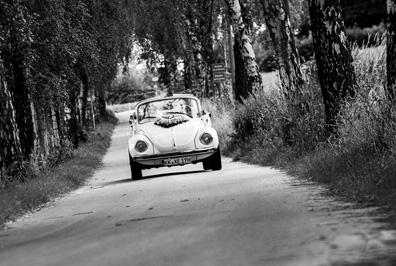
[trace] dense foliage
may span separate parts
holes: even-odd
[[[341,0],[341,4],[343,11],[344,20],[347,28],[354,28],[352,27],[365,28],[370,27],[373,25],[378,25],[386,21],[386,5],[387,0]]]
[[[22,170],[24,161],[31,161],[36,167],[45,167],[51,158],[57,158],[63,150],[71,145],[78,146],[79,142],[84,139],[86,130],[95,126],[95,121],[106,115],[106,90],[110,85],[118,70],[118,64],[127,60],[131,50],[131,30],[127,5],[123,1],[41,0],[26,1],[22,0],[10,1],[0,0],[0,79],[2,91],[1,105],[6,107],[2,114],[2,121],[14,121],[12,129],[4,123],[0,123],[2,135],[1,143],[7,143],[8,153],[1,153],[0,166],[0,179],[15,178],[21,173],[20,179],[27,178]]]
[[[110,105],[118,104],[133,103],[156,95],[156,90],[161,90],[160,86],[156,84],[153,80],[154,76],[145,69],[138,70],[136,66],[132,65],[128,67],[127,71],[120,71],[113,81],[110,88],[107,91],[107,104]]]

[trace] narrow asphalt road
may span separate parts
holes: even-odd
[[[233,265],[291,265],[295,266],[324,265],[355,265],[359,263],[376,263],[367,265],[392,265],[388,255],[396,252],[394,246],[396,235],[395,231],[382,229],[382,225],[372,216],[373,210],[355,208],[351,205],[338,202],[322,195],[323,189],[316,185],[301,182],[277,170],[235,162],[223,157],[223,170],[214,172],[204,171],[201,164],[178,167],[143,170],[144,180],[131,181],[126,146],[129,127],[127,121],[128,113],[119,114],[120,121],[114,132],[111,145],[104,159],[103,164],[87,185],[55,201],[39,211],[21,218],[16,222],[7,224],[8,229],[0,233],[0,266],[91,265],[190,265],[194,266]]]

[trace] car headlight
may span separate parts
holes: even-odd
[[[141,153],[146,151],[148,148],[148,146],[146,142],[140,140],[138,141],[137,141],[135,145],[135,149],[136,151]]]
[[[201,143],[205,145],[208,145],[212,143],[213,142],[213,138],[211,134],[207,133],[204,133],[200,138]]]

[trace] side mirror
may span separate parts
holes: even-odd
[[[132,124],[135,119],[136,121],[137,117],[135,112],[134,114],[130,115],[129,124]]]
[[[207,115],[209,113],[205,110],[203,110],[198,114],[201,116]]]
[[[208,115],[210,117],[211,117],[211,113],[207,112],[206,110],[202,110],[200,114],[201,116]]]

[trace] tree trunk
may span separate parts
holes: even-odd
[[[212,71],[211,65],[214,63],[213,40],[213,27],[212,23],[214,11],[214,0],[206,1],[197,0],[197,3],[202,6],[198,9],[204,11],[198,16],[200,17],[198,25],[200,40],[201,38],[202,50],[201,55],[204,63],[204,67],[203,71],[205,71],[203,83],[207,92],[211,91],[212,85],[211,79]]]
[[[60,147],[60,134],[59,125],[57,117],[57,114],[54,108],[52,107],[51,106],[51,111],[52,129],[52,138],[51,145],[54,149],[55,146],[56,148]]]
[[[300,61],[293,34],[290,22],[290,16],[288,6],[288,0],[261,0],[265,14],[265,21],[275,48],[275,51],[277,55],[281,86],[287,98],[291,99],[295,97],[302,88],[303,82],[302,73],[300,67]]]
[[[356,80],[352,63],[353,61],[348,41],[345,32],[345,28],[342,17],[342,12],[340,4],[340,0],[309,0],[309,7],[311,22],[314,47],[320,85],[321,87],[324,103],[328,133],[333,134],[337,132],[338,116],[343,102],[355,96]]]
[[[22,162],[22,152],[18,129],[15,118],[15,111],[13,107],[11,95],[7,87],[6,81],[2,75],[0,75],[0,180],[2,180],[6,169],[15,162],[17,164]]]
[[[396,103],[396,5],[394,0],[387,0],[387,63],[387,84],[386,91],[387,97],[392,103]]]
[[[235,65],[242,66],[237,68],[236,67],[235,79],[236,77],[235,86],[235,94],[236,100],[241,101],[255,91],[262,88],[262,81],[261,77],[252,46],[249,35],[250,31],[249,19],[246,12],[242,12],[248,7],[241,5],[241,0],[226,0],[228,7],[230,21],[233,28],[235,41],[234,42]]]
[[[234,92],[235,100],[237,100],[241,103],[244,98],[247,98],[252,90],[249,90],[249,78],[246,69],[243,67],[236,67],[235,70],[235,88]],[[243,46],[240,42],[239,38],[235,38],[234,41],[234,45],[233,49],[235,65],[238,66],[243,66],[244,64],[244,58],[241,52],[242,46]]]
[[[187,80],[185,85],[190,87],[195,95],[207,94],[209,92],[211,71],[210,66],[213,62],[213,52],[212,23],[212,15],[213,1],[189,0],[183,18],[186,30],[186,45],[185,49],[188,53],[192,53],[192,56],[186,55],[188,63],[186,67],[187,72],[186,75]]]
[[[40,136],[39,131],[38,115],[35,107],[33,101],[31,101],[30,104],[30,108],[32,120],[33,129],[33,133],[31,137],[33,141],[34,146],[33,147],[31,159],[35,162],[33,163],[37,164],[39,160],[38,157],[39,157],[40,145]]]
[[[32,137],[34,133],[33,128],[31,112],[30,105],[30,95],[26,77],[26,69],[23,68],[24,62],[22,58],[18,57],[22,55],[13,55],[11,61],[11,66],[13,78],[13,84],[10,88],[11,93],[13,97],[13,105],[16,112],[16,122],[18,126],[19,132],[19,137],[21,144],[23,156],[24,160],[29,160],[34,147],[33,139]]]
[[[168,93],[168,95],[172,95],[176,90],[177,84],[176,85],[177,79],[177,62],[175,56],[170,56],[164,55],[164,59],[163,64],[164,62],[164,67],[160,68],[159,69],[160,82],[164,84],[167,89]]]
[[[32,122],[30,108],[30,101],[31,87],[29,73],[32,59],[31,40],[25,36],[31,36],[31,31],[30,22],[27,14],[19,1],[11,1],[8,5],[9,8],[6,16],[3,21],[8,33],[0,38],[4,38],[6,46],[2,47],[1,55],[3,60],[3,66],[6,71],[5,76],[9,91],[12,97],[12,102],[15,112],[15,120],[18,127],[19,137],[21,144],[23,160],[29,160],[33,147],[33,141],[32,137],[33,133]]]
[[[60,145],[62,145],[62,141],[66,138],[67,131],[66,133],[67,127],[66,121],[67,117],[65,110],[65,103],[64,101],[59,103],[57,107],[54,107],[55,114],[55,118],[58,126],[59,140]]]
[[[68,108],[70,111],[68,117],[67,115],[68,133],[68,137],[71,142],[76,149],[79,145],[80,139],[79,139],[81,128],[78,117],[78,91],[75,84],[70,84],[69,95],[69,103]]]
[[[193,9],[189,5],[189,9],[184,19],[187,31],[187,39],[193,55],[190,59],[188,63],[188,70],[190,75],[193,74],[190,78],[191,78],[190,85],[196,85],[193,88],[193,94],[198,95],[202,94],[205,90],[206,70],[207,67],[202,55],[202,45],[198,35],[199,25]]]
[[[233,33],[232,26],[229,20],[228,19],[227,26],[227,37],[229,60],[229,66],[231,77],[231,94],[230,99],[236,99],[235,80],[235,63],[234,52],[232,51],[233,43]],[[226,53],[226,48],[225,51]]]
[[[84,74],[81,79],[80,93],[79,98],[79,116],[80,120],[79,121],[81,126],[85,126],[87,122],[87,108],[88,88],[88,77]]]
[[[107,117],[106,102],[106,93],[105,88],[101,88],[103,89],[98,90],[98,105],[99,113],[100,117],[105,118]]]
[[[194,56],[190,54],[191,55],[186,55],[186,57],[184,61],[184,82],[187,92],[193,94],[197,96],[200,95],[200,94],[197,88],[198,88],[195,72],[195,63]]]

